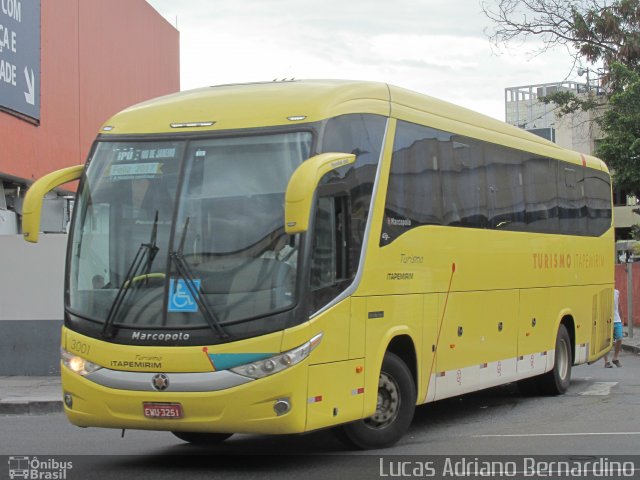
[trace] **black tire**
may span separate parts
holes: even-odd
[[[384,357],[379,380],[377,410],[371,417],[336,427],[335,432],[340,440],[344,442],[349,446],[359,449],[371,449],[388,447],[396,443],[404,434],[412,422],[416,401],[416,386],[412,375],[406,364],[395,354],[387,352]]]
[[[232,433],[213,433],[191,432],[172,432],[176,437],[186,442],[196,445],[213,445],[221,443],[233,435]]]
[[[539,377],[538,387],[541,393],[549,395],[557,395],[564,394],[567,390],[570,384],[571,378],[571,367],[573,362],[573,358],[571,340],[565,325],[561,324],[558,331],[555,347],[555,357],[554,366],[552,370]]]

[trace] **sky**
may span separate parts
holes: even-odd
[[[581,79],[569,75],[573,64],[569,53],[562,48],[536,56],[531,54],[537,47],[534,43],[518,44],[498,50],[489,40],[485,30],[492,28],[491,21],[483,14],[478,0],[147,0],[166,20],[180,30],[181,90],[212,85],[281,79],[351,79],[381,81],[433,96],[504,121],[504,88],[510,87]]]

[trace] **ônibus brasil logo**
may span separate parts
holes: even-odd
[[[67,480],[67,471],[73,468],[72,462],[68,461],[62,461],[50,458],[44,459],[38,459],[38,457],[20,456],[9,456],[8,462],[9,474],[9,479],[56,480]]]

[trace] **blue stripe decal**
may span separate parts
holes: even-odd
[[[232,354],[208,354],[208,355],[215,367],[215,371],[225,370],[242,365],[261,360],[274,356],[274,353],[240,353],[236,354],[230,353]]]

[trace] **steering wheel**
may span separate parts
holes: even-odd
[[[157,273],[150,273],[139,275],[134,277],[129,281],[125,282],[124,286],[125,288],[138,282],[150,279],[165,279],[166,276],[165,273],[155,272]]]

